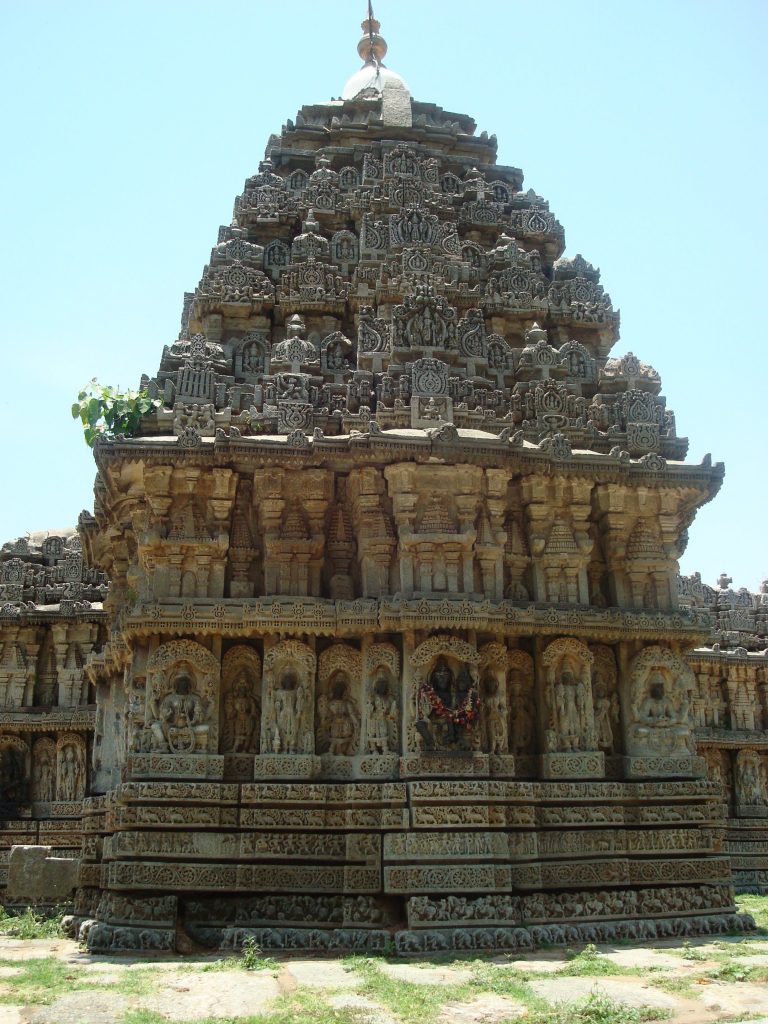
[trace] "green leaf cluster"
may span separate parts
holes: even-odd
[[[137,435],[142,417],[160,405],[160,400],[151,398],[147,390],[135,391],[129,390],[124,392],[110,386],[101,384],[94,378],[78,393],[77,400],[71,407],[72,417],[81,421],[86,444],[91,448],[100,436],[111,438],[121,435],[132,437]]]

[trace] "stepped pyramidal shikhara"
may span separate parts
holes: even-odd
[[[81,516],[79,531],[88,571],[110,578],[101,638],[85,664],[96,702],[74,923],[93,951],[175,948],[178,935],[209,948],[238,948],[249,935],[264,949],[428,952],[719,932],[748,925],[735,911],[733,881],[739,865],[747,888],[766,886],[766,655],[733,644],[734,707],[752,709],[752,720],[714,720],[708,686],[726,681],[725,648],[707,648],[717,595],[677,572],[695,511],[716,494],[724,474],[722,464],[689,464],[656,371],[631,353],[612,356],[620,321],[595,267],[581,256],[564,257],[564,230],[518,169],[496,164],[496,136],[476,135],[473,119],[412,99],[402,78],[383,65],[386,46],[370,10],[358,50],[364,63],[336,101],[306,106],[269,141],[257,174],[248,179],[194,292],[185,295],[181,332],[141,384],[158,403],[134,436],[99,439],[94,513]],[[751,598],[728,606],[750,635],[765,637],[767,605]],[[736,819],[753,861],[731,864],[725,835]]]

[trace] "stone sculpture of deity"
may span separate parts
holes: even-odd
[[[151,709],[153,716],[150,726],[152,737],[152,746],[154,750],[175,753],[190,753],[206,747],[209,729],[208,710],[201,699],[193,690],[191,672],[183,666],[177,671],[170,690],[159,701],[152,701]]]
[[[759,754],[753,750],[746,749],[739,752],[736,762],[736,775],[735,779],[737,803],[743,806],[759,807],[765,805],[768,800],[768,793],[766,793],[766,784],[765,773]]]
[[[32,800],[48,802],[55,800],[55,784],[56,780],[55,759],[55,744],[51,740],[43,738],[35,743],[33,750],[32,786]]]
[[[253,694],[251,685],[246,672],[242,671],[238,675],[224,701],[224,716],[225,720],[222,741],[222,751],[230,753],[256,753],[258,745],[260,710],[259,702]]]
[[[483,694],[484,748],[489,754],[507,754],[507,728],[505,703],[502,696],[498,682],[493,676],[490,675],[483,680],[482,690]]]
[[[588,728],[585,687],[571,668],[564,666],[555,682],[553,693],[554,701],[554,715],[558,746],[561,751],[571,752],[589,749]]]
[[[371,754],[385,755],[391,753],[396,747],[396,738],[398,718],[398,709],[397,700],[391,694],[389,684],[386,677],[382,675],[374,684],[367,709],[368,722],[367,727],[367,739],[368,749]]]
[[[356,742],[359,726],[359,716],[356,704],[349,694],[348,683],[343,673],[339,672],[331,681],[330,694],[321,696],[318,702],[318,733],[322,743],[331,755],[350,756],[356,753]]]
[[[84,776],[84,767],[81,763],[78,751],[73,744],[68,744],[62,748],[59,766],[59,796],[64,801],[74,801],[80,798],[83,790]]]
[[[594,714],[598,748],[607,753],[614,752],[616,744],[615,726],[618,722],[619,716],[619,706],[618,695],[614,692],[609,695],[608,691],[604,683],[598,682],[594,688]]]
[[[306,695],[305,690],[294,672],[288,671],[283,674],[274,695],[275,722],[272,731],[272,749],[274,753],[286,753],[290,754],[303,753],[303,739]]]
[[[474,724],[479,712],[479,700],[477,688],[467,665],[463,665],[457,673],[452,670],[445,659],[440,657],[419,692],[419,714],[415,725],[427,752],[438,750],[472,750],[476,744]]]

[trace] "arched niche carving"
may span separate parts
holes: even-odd
[[[727,807],[731,807],[734,801],[734,783],[729,752],[718,748],[708,748],[703,751],[706,763],[708,779],[720,788],[721,798]]]
[[[695,742],[692,731],[691,703],[696,689],[695,677],[690,666],[666,647],[653,646],[645,649],[635,658],[630,667],[630,721],[627,728],[626,743],[628,753],[633,755],[690,754],[694,752]]]
[[[479,714],[479,654],[475,648],[459,638],[447,635],[437,635],[423,642],[411,655],[411,665],[413,673],[413,727],[409,732],[409,748],[428,752],[443,751],[472,751],[478,749],[480,743]]]
[[[764,812],[768,799],[768,771],[765,763],[757,750],[750,748],[739,750],[736,758],[735,767],[735,790],[736,802],[739,808],[762,809]]]
[[[596,750],[596,745],[591,680],[594,657],[585,644],[573,638],[559,638],[548,645],[542,656],[542,667],[545,679],[546,718],[544,736],[546,752],[575,752]]]
[[[21,802],[27,800],[30,769],[30,750],[28,745],[21,737],[4,734],[0,736],[0,802]]]
[[[261,661],[257,652],[247,645],[239,644],[226,652],[222,662],[222,707],[220,748],[222,753],[258,753],[261,729]]]
[[[34,741],[32,748],[32,763],[30,795],[33,801],[48,802],[55,800],[56,796],[57,764],[57,750],[55,741],[48,737],[41,737]]]
[[[56,747],[56,796],[59,801],[78,801],[84,798],[86,790],[86,744],[82,737],[74,733],[64,733],[57,738]]]
[[[535,721],[534,665],[532,657],[526,651],[515,649],[507,652],[507,691],[509,751],[516,756],[526,756],[533,752],[536,734]]]
[[[314,686],[316,663],[315,654],[307,645],[296,640],[284,640],[268,650],[264,657],[263,695],[261,741],[261,752],[279,754],[312,754],[314,749],[313,716]]]
[[[147,670],[145,728],[149,730],[149,749],[158,752],[187,754],[214,752],[218,746],[216,722],[214,711],[220,676],[220,663],[209,650],[196,642],[188,640],[173,640],[159,647],[147,661]]]
[[[508,711],[506,685],[508,652],[505,646],[496,642],[491,642],[480,648],[479,673],[480,718],[481,732],[481,748],[485,753],[502,755],[509,753],[508,732]]]
[[[358,753],[360,748],[362,688],[362,656],[358,650],[346,644],[335,644],[322,652],[319,658],[315,724],[315,749],[317,753],[341,756],[352,756]]]
[[[382,756],[399,752],[400,746],[399,726],[401,713],[399,697],[400,689],[400,656],[396,647],[388,643],[374,643],[367,649],[365,659],[365,713],[363,733],[363,753]]]
[[[612,649],[606,645],[589,645],[594,661],[592,669],[592,694],[596,735],[598,749],[608,754],[619,753],[621,738],[621,719],[616,660]]]

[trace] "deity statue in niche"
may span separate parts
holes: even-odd
[[[594,717],[598,748],[604,752],[611,753],[615,752],[615,740],[616,736],[615,729],[619,719],[619,706],[618,695],[614,692],[609,694],[607,686],[602,681],[598,681],[594,688]]]
[[[396,698],[391,694],[388,679],[382,674],[374,683],[367,710],[368,718],[367,736],[368,740],[368,749],[371,754],[385,755],[397,750],[397,741],[398,707]]]
[[[478,738],[475,726],[479,711],[479,698],[477,685],[468,666],[464,664],[455,672],[444,658],[440,657],[432,671],[420,687],[418,697],[418,716],[415,726],[427,752],[451,750],[471,750],[476,747]]]
[[[329,754],[340,756],[350,756],[356,753],[359,718],[357,707],[349,692],[349,684],[345,674],[339,671],[331,678],[328,696],[322,694],[318,701],[318,732],[321,745],[326,747]]]
[[[32,788],[32,800],[48,802],[55,799],[55,747],[51,740],[40,740],[35,745],[33,753]]]
[[[483,679],[481,688],[483,700],[484,740],[484,748],[488,754],[507,754],[507,729],[505,704],[498,681],[493,675],[489,674]]]
[[[257,753],[259,737],[260,704],[253,694],[253,688],[246,671],[242,670],[233,682],[231,690],[226,695],[224,701],[224,727],[222,739],[222,751],[230,753]]]
[[[572,638],[562,638],[552,642],[542,655],[542,664],[546,672],[547,718],[544,735],[545,746],[547,753],[569,753],[596,750],[597,740],[595,730],[591,677],[594,656],[584,644]]]
[[[509,742],[510,752],[517,756],[524,756],[531,752],[534,735],[534,722],[530,696],[524,684],[520,678],[515,678],[517,674],[513,674],[510,686],[510,709]]]
[[[565,752],[586,749],[585,723],[586,719],[585,696],[584,688],[572,667],[566,663],[562,668],[553,689],[555,720],[558,747]]]
[[[191,669],[183,664],[176,670],[171,689],[160,701],[152,700],[150,709],[153,716],[150,726],[152,737],[152,748],[156,751],[164,751],[174,753],[189,753],[206,748],[209,729],[209,710],[198,695],[194,692]]]
[[[74,801],[80,799],[84,793],[85,783],[85,767],[82,761],[82,751],[73,744],[67,744],[61,749],[59,765],[59,773],[58,784],[59,798],[64,801]]]
[[[639,654],[633,663],[630,673],[632,682],[631,727],[626,738],[632,755],[668,753],[689,754],[696,748],[691,726],[691,695],[696,689],[695,677],[690,668],[670,650],[659,646],[648,648]]]
[[[739,752],[736,763],[736,796],[738,804],[749,806],[761,806],[765,804],[767,799],[765,772],[759,755],[756,751],[747,749]]]
[[[286,753],[291,754],[302,753],[306,696],[305,690],[294,671],[285,671],[274,694],[275,722],[272,734],[272,748],[274,753]]]

